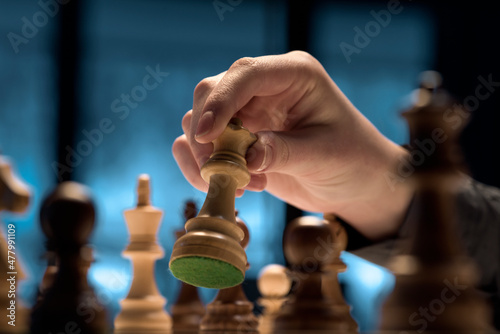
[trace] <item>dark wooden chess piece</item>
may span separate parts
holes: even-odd
[[[245,157],[247,150],[256,140],[256,136],[243,127],[240,119],[232,119],[222,134],[213,142],[214,151],[210,158],[201,168],[201,176],[209,184],[209,188],[206,199],[197,217],[190,219],[185,225],[187,233],[174,243],[169,265],[172,273],[178,279],[190,284],[201,287],[222,289],[240,284],[244,279],[247,262],[246,254],[240,243],[244,236],[242,231],[237,225],[235,219],[235,191],[246,186],[250,180]]]
[[[274,331],[289,331],[293,330],[302,331],[340,331],[344,333],[355,333],[357,326],[346,318],[346,307],[323,292],[322,285],[326,276],[331,275],[330,268],[336,257],[335,253],[331,248],[334,243],[327,244],[328,240],[334,240],[334,231],[327,221],[314,216],[304,216],[295,219],[288,224],[285,230],[283,242],[284,248],[284,254],[290,266],[290,277],[296,283],[288,299],[282,306],[278,315],[274,320]]]
[[[235,332],[240,333],[253,332],[257,332],[259,322],[256,316],[253,314],[254,304],[248,300],[244,292],[241,283],[239,285],[224,289],[219,290],[214,300],[207,305],[207,311],[201,322],[200,328],[201,332]],[[249,231],[245,223],[238,217],[236,212],[236,221],[238,225],[244,232],[244,238],[241,242],[241,246],[245,249],[249,242]]]
[[[49,248],[51,246],[46,245],[47,252],[46,250],[45,258],[47,262],[47,266],[45,270],[44,274],[38,288],[37,302],[41,302],[47,292],[53,284],[58,270],[58,261],[55,252]]]
[[[95,220],[95,211],[93,202],[87,188],[75,182],[63,182],[57,186],[53,192],[46,197],[42,205],[40,215],[41,226],[56,254],[59,261],[59,267],[52,286],[48,289],[40,303],[36,304],[32,309],[30,329],[32,334],[61,333],[71,332],[85,334],[109,333],[106,311],[102,304],[100,304],[93,290],[88,283],[86,274],[88,269],[89,259],[83,254],[90,235],[93,231]]]
[[[171,311],[174,331],[190,331],[198,330],[202,319],[205,313],[205,308],[199,296],[197,287],[191,285],[184,282],[180,281],[181,285],[179,293],[175,302],[171,307]],[[196,203],[192,201],[188,201],[185,205],[184,215],[185,221],[187,221],[192,218],[196,217],[197,212]],[[187,232],[182,228],[182,229],[175,231],[177,240]]]
[[[414,105],[402,114],[409,124],[411,142],[425,148],[425,152],[414,147],[409,152],[407,163],[414,168],[414,172],[404,182],[414,182],[415,191],[413,207],[410,216],[413,228],[412,237],[409,247],[393,258],[390,267],[396,276],[395,288],[383,305],[380,329],[385,330],[421,332],[472,333],[482,333],[490,327],[489,311],[484,301],[475,290],[477,271],[471,260],[465,255],[459,242],[454,213],[455,193],[463,177],[460,172],[462,162],[457,143],[458,130],[457,123],[448,120],[460,118],[465,122],[466,111],[459,105],[442,89],[435,84],[441,81],[439,74],[434,72],[426,72],[427,79],[414,94]]]
[[[323,277],[322,285],[323,293],[331,300],[334,305],[335,310],[340,322],[345,322],[345,328],[351,331],[355,331],[359,328],[357,324],[350,314],[351,308],[346,302],[343,296],[338,278],[338,273],[343,272],[347,269],[346,264],[340,258],[341,252],[345,250],[347,246],[347,234],[344,228],[337,219],[335,215],[327,213],[329,214],[324,214],[324,219],[330,226],[332,230],[332,239],[326,241],[334,255],[331,262],[325,265],[325,271],[330,273]]]

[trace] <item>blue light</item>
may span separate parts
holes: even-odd
[[[386,269],[361,258],[349,252],[343,252],[341,258],[347,265],[347,271],[339,274],[339,281],[346,287],[344,292],[347,303],[352,306],[352,316],[358,323],[360,330],[365,331],[376,330],[379,317],[380,309],[381,304],[392,290],[394,286],[395,280],[394,276]]]

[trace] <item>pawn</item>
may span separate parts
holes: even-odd
[[[208,331],[222,331],[224,332],[235,331],[239,333],[246,332],[257,332],[258,328],[258,318],[253,314],[254,304],[248,300],[244,292],[241,284],[232,287],[220,290],[213,301],[207,305],[207,312],[202,321],[200,327],[201,332]],[[249,242],[249,231],[246,225],[237,215],[236,210],[236,222],[238,226],[244,233],[244,237],[241,243],[241,247],[245,250]],[[249,266],[247,262],[247,270]]]
[[[42,300],[33,307],[31,315],[31,333],[56,333],[77,332],[82,334],[109,333],[106,311],[99,302],[93,290],[88,284],[86,272],[88,268],[88,260],[85,256],[85,247],[94,228],[95,210],[89,192],[86,187],[74,182],[63,182],[43,202],[40,215],[41,227],[53,249],[59,262],[59,266],[52,285],[46,292]]]
[[[199,296],[197,287],[193,286],[182,281],[180,281],[181,287],[176,301],[172,306],[171,311],[174,331],[181,330],[198,330],[200,325],[201,320],[205,313],[205,308]],[[196,203],[189,201],[185,205],[184,215],[185,221],[195,217],[197,213]],[[178,239],[187,232],[183,229],[176,230],[176,239]]]
[[[123,252],[124,256],[131,259],[133,270],[133,277],[131,286],[127,297],[121,301],[121,311],[117,316],[114,322],[115,328],[115,333],[142,333],[154,331],[167,331],[171,329],[172,325],[171,317],[165,310],[166,299],[159,293],[156,283],[154,273],[155,262],[164,255],[162,247],[158,244],[156,235],[161,221],[162,211],[150,205],[150,184],[148,175],[140,175],[138,180],[137,197],[137,207],[125,211],[125,217],[130,237],[130,243]]]
[[[292,282],[287,272],[286,267],[278,264],[271,264],[262,268],[258,275],[257,286],[261,296],[256,303],[263,307],[263,312],[259,319],[259,333],[263,334],[272,333],[272,324],[286,298],[291,288]]]
[[[347,267],[345,263],[340,259],[341,252],[345,250],[347,246],[347,234],[344,228],[333,214],[324,214],[324,219],[330,226],[332,230],[332,236],[333,238],[330,251],[333,252],[333,257],[331,262],[325,265],[325,270],[328,274],[323,277],[322,284],[322,288],[323,292],[331,301],[335,306],[336,312],[339,318],[344,322],[346,327],[350,330],[357,330],[358,326],[354,319],[352,317],[350,312],[351,308],[346,302],[343,296],[338,278],[338,273],[346,271]]]
[[[309,330],[334,331],[341,331],[345,333],[357,332],[350,323],[345,321],[345,316],[343,307],[339,313],[338,304],[322,291],[322,283],[330,271],[328,267],[335,259],[334,253],[325,241],[334,240],[332,227],[325,221],[314,216],[304,216],[291,221],[286,228],[283,241],[284,247],[284,254],[291,267],[290,275],[295,285],[290,297],[282,306],[274,322],[273,331],[280,331],[297,330],[304,331]]]

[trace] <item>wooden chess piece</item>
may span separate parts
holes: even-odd
[[[170,261],[170,269],[173,275],[180,280],[195,286],[210,288],[225,288],[239,284],[244,280],[245,270],[247,263],[246,254],[240,243],[244,236],[243,231],[237,226],[234,212],[235,194],[236,190],[247,185],[250,180],[250,174],[246,166],[245,154],[249,146],[256,141],[256,137],[243,127],[240,119],[232,119],[221,136],[213,142],[214,151],[210,158],[201,169],[201,175],[205,181],[209,183],[209,188],[205,202],[197,217],[191,219],[185,224],[186,234],[177,240],[174,245]]]
[[[214,300],[206,306],[207,311],[201,322],[200,327],[200,332],[209,332],[213,331],[222,332],[235,332],[240,333],[253,332],[257,332],[258,326],[258,318],[253,314],[254,304],[248,300],[244,292],[241,283],[239,285],[224,289],[219,290]],[[236,219],[237,225],[244,231],[244,238],[241,242],[241,246],[245,249],[249,242],[249,231],[246,225],[236,214]]]
[[[406,162],[414,168],[414,173],[404,181],[414,183],[414,207],[409,216],[414,226],[409,250],[404,250],[392,260],[390,266],[396,277],[396,283],[393,291],[383,305],[380,329],[387,330],[421,331],[455,333],[481,333],[490,328],[489,310],[474,288],[477,279],[476,268],[460,247],[455,224],[454,209],[455,193],[461,182],[461,159],[458,148],[456,124],[446,121],[454,117],[463,117],[466,113],[462,106],[455,103],[445,91],[430,83],[440,82],[438,73],[426,72],[432,80],[422,83],[421,88],[414,93],[414,105],[402,114],[409,124],[411,142],[426,146],[427,155],[413,147]]]
[[[172,306],[171,311],[174,331],[194,331],[199,329],[200,323],[205,313],[205,308],[199,296],[197,287],[191,285],[181,281],[180,280],[181,286],[176,302]],[[195,217],[197,213],[196,202],[188,201],[185,205],[184,215],[185,221]],[[186,233],[184,229],[176,230],[176,239],[178,239]]]
[[[164,308],[167,300],[158,291],[154,274],[155,262],[164,255],[164,251],[157,241],[157,232],[161,222],[163,212],[150,204],[150,180],[148,175],[139,175],[137,191],[137,206],[124,212],[125,218],[130,236],[130,243],[123,252],[123,256],[131,260],[133,268],[133,277],[130,289],[126,298],[121,301],[121,311],[114,320],[115,333],[143,333],[157,331],[169,331],[172,326],[171,318]]]
[[[76,332],[83,334],[109,333],[106,310],[99,302],[93,290],[88,284],[86,272],[88,268],[88,258],[84,255],[88,240],[94,228],[95,220],[95,208],[88,189],[79,183],[73,182],[63,182],[56,187],[54,191],[45,198],[40,213],[41,228],[53,246],[59,262],[59,267],[52,286],[48,290],[41,301],[32,308],[30,329],[33,334]]]
[[[335,258],[335,254],[329,246],[325,247],[326,241],[333,240],[333,229],[326,221],[314,216],[304,216],[295,219],[289,223],[285,229],[283,242],[284,248],[284,254],[291,267],[290,272],[291,279],[296,283],[288,299],[282,306],[277,317],[274,320],[273,331],[288,331],[292,330],[303,331],[340,331],[344,333],[353,333],[358,331],[352,329],[352,323],[346,321],[343,304],[339,309],[337,301],[333,300],[323,292],[322,286],[325,276],[330,274],[328,268]]]
[[[323,293],[331,300],[334,305],[335,310],[340,322],[345,322],[345,328],[350,331],[355,331],[358,329],[358,325],[352,317],[350,312],[351,308],[346,302],[343,296],[338,279],[338,273],[343,272],[347,269],[346,264],[340,258],[341,252],[345,250],[347,246],[347,234],[344,228],[337,219],[335,215],[328,213],[324,213],[324,220],[329,224],[332,229],[332,240],[325,243],[329,245],[329,250],[324,250],[333,252],[333,257],[331,262],[325,265],[325,271],[330,273],[323,277],[322,284]]]
[[[259,325],[258,329],[260,334],[271,334],[273,326],[274,318],[277,316],[282,305],[286,300],[291,288],[292,282],[287,272],[288,272],[287,268],[278,264],[271,264],[262,268],[259,273],[257,281],[257,286],[261,296],[256,302],[264,309],[259,319]]]
[[[8,239],[3,232],[3,228],[0,228],[0,269],[5,276],[0,281],[0,289],[2,292],[0,295],[1,318],[0,327],[0,333],[25,333],[28,329],[27,323],[28,321],[29,311],[23,304],[19,297],[18,282],[24,279],[26,279],[16,243],[16,235],[15,228],[7,225]],[[0,211],[7,211],[15,213],[21,213],[27,210],[30,199],[30,192],[27,185],[17,178],[13,171],[12,167],[6,159],[0,156]]]

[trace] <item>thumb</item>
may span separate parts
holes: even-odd
[[[256,173],[279,172],[294,175],[298,175],[306,173],[321,160],[322,154],[327,154],[327,149],[325,143],[320,143],[317,135],[317,131],[305,130],[290,132],[280,132],[264,131],[256,133],[258,139],[249,149],[246,157],[249,171]]]

